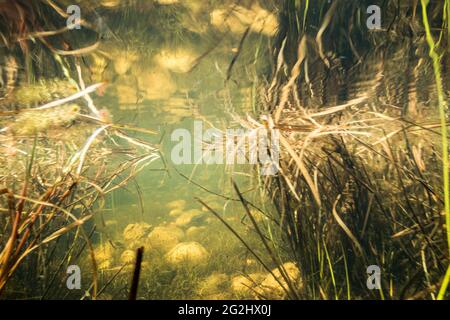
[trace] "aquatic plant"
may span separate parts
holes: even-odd
[[[448,152],[447,119],[448,119],[447,112],[448,107],[444,95],[444,88],[442,82],[441,65],[435,42],[432,35],[428,18],[427,7],[429,3],[429,0],[421,0],[423,21],[426,32],[427,41],[430,48],[430,56],[433,61],[433,65],[437,87],[438,101],[438,106],[440,118],[441,130],[442,152],[442,171],[444,195],[444,211],[446,219],[447,240],[449,253],[448,258],[449,261],[447,270],[437,298],[441,301],[446,294],[448,285],[450,281],[450,189],[449,166]],[[446,11],[443,12],[448,24],[448,18],[449,2],[446,0],[445,5]],[[450,28],[447,24],[448,32],[450,32]]]
[[[374,63],[385,64],[384,60],[396,51],[403,52],[404,42],[395,39],[405,26],[404,22],[417,12],[414,4],[399,9],[387,29],[390,39],[382,39],[380,35],[370,35],[351,43],[352,53],[347,53],[348,65],[339,66],[322,53],[319,33],[313,41],[306,31],[308,26],[288,25],[284,46],[280,48],[277,70],[281,69],[285,63],[291,66],[291,73],[280,83],[275,80],[265,96],[268,102],[265,108],[273,117],[273,128],[281,131],[281,149],[284,154],[280,167],[280,176],[269,180],[267,186],[277,200],[278,221],[290,252],[297,257],[306,285],[305,296],[321,298],[365,298],[378,296],[383,299],[436,298],[448,256],[442,242],[445,232],[440,218],[443,204],[447,202],[447,192],[441,193],[441,177],[435,174],[436,159],[446,158],[445,143],[442,156],[438,152],[438,136],[445,140],[446,117],[441,117],[441,123],[436,118],[437,112],[420,104],[416,105],[423,120],[410,120],[407,112],[400,113],[386,106],[382,86],[373,91],[369,89],[360,98],[328,85],[337,96],[335,102],[363,98],[357,105],[351,100],[344,109],[334,106],[331,101],[310,100],[320,76],[311,74],[311,60],[316,59],[331,79],[341,72],[345,75],[349,68],[363,69],[366,64]],[[346,23],[339,21],[341,14],[334,14],[330,21],[329,12],[337,13],[348,5],[358,12],[361,5],[351,2],[346,5],[341,2],[328,7],[322,2],[316,2],[315,6],[324,8],[322,16],[305,14],[301,21],[316,19],[320,30],[337,40],[327,44],[329,50],[343,54],[342,48],[357,33],[366,28],[355,25],[348,32],[333,30],[335,25],[344,30]],[[379,266],[382,271],[382,284],[378,291],[371,291],[366,286],[366,268],[372,264]],[[295,50],[286,50],[289,33],[294,28],[301,39]],[[413,46],[423,48],[417,20],[409,26],[414,30],[411,39],[418,39]],[[369,59],[368,49],[384,52],[381,60]],[[433,100],[442,111],[444,104],[441,93],[439,101]],[[434,15],[443,8],[436,4],[432,9]],[[297,89],[299,83],[305,84],[310,91]],[[432,67],[428,64],[417,64],[416,69]],[[323,110],[313,105],[318,102],[325,105]],[[348,19],[348,24],[358,23],[356,19]],[[434,58],[435,72],[440,63]],[[388,84],[389,77],[373,82],[382,81]],[[343,89],[347,91],[352,82],[347,83]],[[444,128],[442,134],[432,129]],[[410,61],[418,63],[419,59],[415,57]],[[406,110],[401,104],[397,110]],[[449,168],[444,167],[444,177]]]
[[[66,11],[67,3],[63,0],[28,1],[24,0],[12,0],[0,2],[0,16],[4,18],[0,20],[0,29],[1,35],[0,44],[8,50],[9,54],[14,53],[18,59],[25,61],[24,66],[26,73],[26,79],[31,81],[37,76],[44,74],[48,75],[53,70],[53,76],[59,76],[55,56],[62,56],[66,57],[85,54],[91,52],[97,48],[99,43],[91,35],[96,33],[96,26],[81,18],[79,22],[84,29],[78,38],[65,36],[71,29],[66,22],[70,16]],[[48,67],[54,65],[54,69]]]
[[[262,129],[280,133],[280,159],[278,175],[261,178],[261,185],[275,205],[275,209],[263,212],[269,219],[257,222],[250,209],[251,199],[245,198],[236,186],[236,192],[250,221],[252,229],[266,249],[266,254],[253,253],[268,272],[267,262],[280,266],[287,261],[296,261],[301,274],[302,287],[292,282],[281,267],[280,272],[285,282],[280,284],[288,298],[329,299],[428,299],[444,298],[449,256],[444,240],[447,234],[442,213],[448,200],[445,180],[448,170],[444,160],[444,175],[439,174],[440,160],[446,158],[446,108],[441,89],[432,86],[420,87],[430,99],[426,100],[416,94],[421,83],[434,75],[440,87],[442,56],[447,54],[447,42],[439,25],[447,26],[437,17],[445,11],[444,3],[430,5],[428,15],[434,17],[434,29],[420,24],[428,12],[419,13],[417,1],[392,10],[386,8],[396,7],[393,1],[384,2],[384,29],[376,32],[368,31],[361,17],[365,10],[365,3],[353,1],[336,1],[330,4],[325,1],[285,2],[280,35],[272,78],[259,101],[260,118],[233,116],[236,121],[250,132]],[[372,291],[367,285],[368,268],[373,264],[381,270],[381,286]],[[432,32],[440,35],[439,51],[434,51]],[[415,75],[404,83],[394,82],[406,74]],[[389,66],[389,60],[398,56],[409,58],[397,60],[397,66]],[[229,228],[245,244],[244,236]],[[431,48],[432,60],[425,54]],[[443,140],[443,149],[439,145],[439,140]],[[407,33],[409,38],[398,37]]]
[[[39,103],[44,103],[60,99],[62,98],[61,93],[65,96],[69,96],[77,92],[77,88],[75,84],[67,80],[55,79],[41,79],[35,84],[25,84],[19,85],[12,98],[14,102],[23,107],[29,107]]]
[[[55,94],[61,95],[60,99],[51,101],[44,105],[0,114],[3,127],[0,134],[0,148],[4,156],[0,162],[1,204],[1,210],[9,214],[2,217],[1,224],[6,231],[5,236],[0,239],[0,295],[8,292],[7,284],[13,276],[19,279],[25,275],[37,279],[44,275],[41,294],[45,297],[50,291],[61,268],[69,263],[74,256],[69,255],[76,250],[82,250],[86,245],[90,248],[93,272],[92,295],[95,299],[97,292],[97,267],[103,267],[109,258],[103,257],[106,251],[94,252],[90,237],[84,228],[92,216],[92,209],[104,196],[125,185],[144,168],[159,157],[157,149],[150,144],[129,136],[126,132],[134,128],[112,123],[107,111],[98,109],[88,94],[99,87],[95,85],[85,88],[80,72],[80,81],[77,86],[81,89],[68,97],[65,85],[55,84]],[[71,243],[69,252],[57,263],[51,260],[54,251],[58,251],[58,240],[65,237]],[[33,261],[32,257],[40,257],[35,266],[23,262]],[[54,268],[54,273],[41,273]],[[82,99],[86,103],[70,102]],[[38,288],[29,288],[30,292]]]
[[[34,3],[16,0],[0,6],[0,14],[16,14],[10,26],[0,22],[3,43],[7,46],[8,75],[0,93],[0,151],[4,154],[0,166],[0,213],[0,226],[5,227],[6,235],[0,235],[0,294],[17,297],[21,284],[38,283],[22,296],[65,297],[59,284],[63,282],[63,268],[77,260],[92,280],[83,298],[160,298],[357,299],[447,299],[450,279],[450,215],[447,126],[448,56],[450,1],[314,1],[118,0],[82,1],[87,18],[97,17],[96,23],[81,22],[87,28],[77,37],[65,37],[66,0],[45,0]],[[158,157],[157,148],[125,132],[151,132],[114,123],[109,109],[98,110],[89,95],[104,84],[84,85],[80,66],[89,68],[91,80],[112,81],[120,108],[140,108],[141,102],[158,101],[162,122],[177,123],[194,115],[190,96],[194,87],[210,81],[208,63],[199,63],[215,50],[230,61],[228,67],[214,62],[220,89],[225,80],[225,89],[217,93],[234,125],[247,130],[235,138],[248,150],[252,136],[261,130],[279,139],[276,175],[263,176],[239,166],[227,166],[234,179],[227,188],[212,192],[202,185],[216,175],[203,175],[200,182],[179,172],[189,184],[226,201],[225,205],[199,196],[203,208],[192,208],[185,200],[155,204],[152,211],[164,213],[164,222],[126,222],[122,228],[117,217],[94,226],[93,213],[102,221],[104,197],[111,194],[111,211],[134,210],[132,206],[117,209],[114,191],[132,181],[139,172]],[[381,30],[369,30],[366,25],[367,5],[379,4],[384,15]],[[266,53],[273,53],[271,74],[259,74],[256,65]],[[232,95],[244,95],[249,115],[235,114]],[[374,291],[367,285],[369,266],[381,270],[381,281]],[[136,251],[145,245],[144,261],[135,264],[131,295],[128,290]],[[17,77],[18,65],[24,65],[29,74]],[[144,220],[141,190],[135,182],[141,211]],[[211,223],[209,211],[219,220]],[[71,79],[77,70],[78,82]],[[209,150],[217,146],[204,144]],[[244,81],[249,87],[239,88]]]
[[[22,136],[28,136],[46,132],[46,131],[57,128],[61,128],[70,124],[75,120],[80,108],[78,105],[72,104],[73,105],[62,106],[55,110],[45,110],[40,112],[36,111],[27,111],[19,113],[13,123],[8,128],[13,135]]]

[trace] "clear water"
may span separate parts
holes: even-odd
[[[28,162],[27,153],[17,155],[14,143],[33,153],[33,139],[40,134],[37,162],[41,168],[61,169],[66,166],[48,156],[56,148],[47,141],[56,141],[72,152],[80,148],[98,124],[81,109],[79,114],[50,112],[38,119],[23,111],[74,93],[63,75],[77,78],[76,63],[86,84],[104,83],[92,96],[98,109],[105,109],[115,125],[148,130],[125,130],[129,136],[153,145],[160,156],[121,188],[98,198],[93,206],[74,203],[66,204],[75,213],[94,214],[91,220],[26,255],[3,293],[4,273],[1,265],[13,219],[4,213],[13,213],[2,188],[0,214],[0,245],[0,293],[12,298],[55,299],[128,299],[137,250],[144,247],[144,251],[137,299],[185,299],[312,298],[316,299],[379,298],[383,293],[393,299],[431,297],[445,270],[445,229],[441,213],[440,182],[441,162],[437,90],[435,74],[423,30],[410,16],[394,17],[396,10],[388,11],[384,21],[394,21],[391,30],[366,32],[363,21],[364,3],[342,1],[323,37],[325,51],[321,53],[315,37],[337,2],[324,1],[232,0],[79,0],[84,18],[93,23],[83,32],[72,30],[55,38],[53,45],[69,49],[64,37],[77,49],[98,41],[97,50],[64,59],[52,54],[47,44],[38,42],[28,57],[21,48],[0,47],[0,109],[1,117],[0,148],[2,155],[0,182],[20,193]],[[275,123],[298,152],[309,141],[312,126],[332,131],[308,145],[306,169],[314,172],[315,188],[285,145],[280,165],[285,170],[267,191],[255,164],[177,164],[172,152],[180,143],[171,139],[174,133],[186,130],[196,144],[195,124],[223,131],[241,126],[235,120],[252,116],[262,126],[267,124],[261,114],[280,105],[284,85],[295,71],[294,63],[307,50],[301,71],[280,121]],[[384,292],[368,289],[366,266],[371,263],[381,264],[386,275]],[[47,236],[69,221],[59,216],[47,227],[44,213],[32,228]],[[66,267],[70,264],[81,268],[82,289],[68,290]],[[346,109],[329,108],[333,112],[314,123],[303,114],[349,103]],[[284,43],[275,30],[287,27],[283,65],[276,72],[277,52]],[[257,232],[232,185],[237,184],[262,232]],[[279,274],[283,268],[297,291],[282,287],[268,271]],[[32,185],[38,198],[47,185],[38,170]],[[444,90],[448,97],[448,59],[442,59]],[[347,135],[346,126],[369,133],[355,143],[354,133]],[[114,155],[128,156],[120,143],[111,143]],[[297,48],[303,31],[311,37],[304,47]],[[34,200],[27,200],[28,217],[34,218]],[[439,31],[443,21],[433,21],[433,33]],[[50,135],[49,120],[60,121]],[[387,146],[383,142],[387,133],[393,134]],[[347,20],[347,9],[354,10],[355,16]],[[269,242],[272,249],[266,249],[260,235]],[[443,17],[439,10],[429,16]],[[443,32],[440,50],[446,45]]]
[[[97,97],[97,106],[107,106],[116,122],[159,131],[153,141],[160,145],[163,160],[154,163],[123,190],[117,191],[107,198],[103,207],[98,209],[95,245],[99,267],[99,288],[106,284],[127,262],[123,255],[141,245],[145,247],[144,262],[139,298],[148,299],[192,299],[199,298],[218,299],[250,297],[251,293],[243,293],[229,289],[233,278],[243,274],[264,272],[254,258],[224,225],[195,199],[201,199],[213,208],[257,250],[260,245],[249,231],[249,221],[243,220],[245,212],[232,188],[231,179],[237,182],[248,199],[258,206],[264,206],[266,201],[260,192],[252,165],[231,166],[219,165],[174,165],[171,160],[171,151],[176,143],[171,140],[171,132],[184,127],[193,133],[194,121],[201,121],[206,129],[213,126],[222,130],[236,126],[229,117],[230,112],[242,115],[254,112],[259,83],[270,68],[270,55],[268,49],[271,38],[257,33],[248,36],[232,69],[231,78],[226,80],[227,71],[233,58],[237,56],[241,34],[219,33],[214,27],[203,21],[209,29],[199,34],[190,32],[188,36],[171,41],[171,32],[161,31],[160,41],[150,41],[152,34],[139,34],[140,30],[130,30],[130,36],[123,40],[110,36],[99,49],[107,53],[94,56],[90,63],[95,65],[95,59],[104,60],[107,55],[107,66],[97,78],[109,82],[103,97]],[[126,239],[124,233],[128,225],[151,225],[148,233],[156,227],[176,227],[185,234],[171,245],[168,239],[153,249],[146,236],[134,242]],[[167,262],[167,255],[177,242],[195,242],[204,247],[207,257],[194,266],[180,264],[176,267]],[[131,274],[131,265],[127,265],[97,298],[126,298]],[[182,223],[179,216],[192,212],[199,216],[198,222]],[[209,13],[224,5],[218,4],[208,8]],[[122,8],[112,14],[119,14],[128,9]],[[186,12],[184,19],[189,19],[192,12]],[[197,24],[208,17],[207,13]],[[178,213],[170,215],[174,208]],[[149,139],[144,134],[141,139]],[[86,254],[86,264],[90,257]]]

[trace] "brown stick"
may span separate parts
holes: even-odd
[[[134,270],[132,282],[129,296],[129,300],[135,300],[137,299],[137,295],[139,283],[142,261],[143,257],[144,247],[141,247],[137,249],[137,251]]]

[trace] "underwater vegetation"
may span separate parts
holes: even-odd
[[[0,1],[0,297],[11,299],[297,299],[390,299],[449,299],[450,272],[450,187],[448,154],[449,38],[450,1],[262,0],[117,0],[75,1],[82,9],[81,30],[71,30],[66,26],[68,0]],[[191,125],[196,120],[223,133],[232,128],[244,129],[235,142],[251,150],[251,137],[262,129],[278,142],[278,155],[271,154],[274,144],[266,146],[275,162],[276,174],[261,176],[262,162],[252,166],[231,164],[212,166],[195,164],[178,167],[170,160],[171,131]],[[83,289],[67,290],[67,267],[79,266],[83,281]],[[382,14],[381,27],[372,31],[366,24],[368,5],[378,5]],[[374,289],[368,285],[371,267],[381,271]]]
[[[98,199],[125,184],[144,167],[158,158],[157,150],[149,144],[140,143],[110,123],[106,123],[105,109],[97,114],[89,116],[89,109],[83,104],[55,104],[51,105],[25,109],[1,116],[3,128],[0,139],[2,158],[0,169],[0,178],[2,185],[2,207],[7,208],[2,217],[2,248],[0,254],[0,292],[4,290],[11,277],[25,275],[30,279],[44,275],[50,276],[51,261],[33,259],[36,253],[41,254],[44,247],[49,243],[57,243],[59,238],[67,236],[71,239],[73,249],[77,247],[79,241],[91,241],[81,228],[92,216],[91,209]],[[121,146],[112,139],[121,139]],[[52,250],[59,250],[57,245]]]
[[[267,252],[276,260],[278,252],[286,250],[301,270],[303,287],[298,289],[298,296],[320,299],[443,299],[448,296],[448,194],[447,106],[448,82],[444,83],[448,60],[448,23],[447,2],[416,1],[399,6],[390,1],[379,4],[383,12],[393,14],[384,18],[386,23],[380,31],[371,32],[361,24],[366,22],[360,18],[366,3],[342,1],[329,5],[325,1],[307,2],[286,2],[283,14],[287,17],[279,35],[280,44],[272,83],[265,89],[261,103],[265,121],[241,118],[243,125],[250,129],[266,127],[280,132],[281,156],[279,177],[267,178],[264,185],[276,204],[276,212],[270,215],[285,242],[284,246],[268,241]],[[378,290],[368,290],[366,269],[372,265],[379,267],[383,275]],[[261,231],[261,241],[268,237]],[[322,14],[311,14],[319,9]],[[431,80],[423,85],[426,78]]]
[[[4,293],[11,278],[29,282],[44,277],[52,283],[51,278],[63,265],[42,257],[46,256],[51,243],[53,254],[67,251],[57,245],[61,237],[72,243],[67,255],[89,243],[88,247],[92,247],[89,237],[81,227],[92,218],[92,209],[99,199],[125,184],[144,167],[159,157],[156,148],[149,143],[141,142],[127,134],[133,127],[115,126],[107,109],[98,109],[89,94],[101,88],[102,84],[85,85],[79,65],[70,71],[61,59],[54,59],[64,72],[58,72],[52,77],[42,77],[35,81],[25,80],[27,71],[22,64],[30,55],[28,44],[22,44],[20,38],[30,32],[39,31],[44,25],[35,26],[39,18],[44,19],[38,10],[19,1],[0,3],[0,12],[5,13],[16,10],[18,14],[12,16],[28,27],[11,31],[12,23],[1,32],[24,32],[10,37],[3,37],[5,46],[11,47],[7,60],[16,62],[14,68],[10,62],[1,74],[5,88],[0,104],[1,125],[0,146],[2,157],[0,166],[1,200],[2,211],[1,222],[2,227],[0,257],[0,293]],[[36,16],[36,21],[22,20],[26,11]],[[15,40],[21,49],[16,58],[11,58],[14,52]],[[97,269],[94,256],[91,265]]]

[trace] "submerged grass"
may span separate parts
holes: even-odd
[[[435,79],[437,87],[438,101],[438,105],[441,124],[442,157],[442,165],[443,169],[442,172],[444,188],[444,203],[446,223],[448,249],[449,253],[448,257],[450,257],[450,188],[449,169],[447,127],[447,104],[444,95],[444,91],[442,83],[441,66],[440,58],[436,50],[437,49],[430,29],[430,25],[428,19],[427,7],[429,3],[429,0],[421,0],[423,21],[426,32],[427,41],[430,48],[430,56],[433,61],[433,66],[435,75]],[[450,281],[450,260],[449,265],[437,297],[440,301],[443,299],[446,293],[448,285]],[[448,8],[449,2],[445,1],[444,10]]]
[[[232,117],[252,134],[263,129],[280,136],[280,157],[277,176],[259,177],[260,187],[275,205],[272,209],[257,210],[237,185],[233,183],[234,196],[225,200],[241,204],[245,216],[238,227],[205,201],[198,199],[238,240],[238,244],[223,240],[211,227],[202,240],[210,242],[213,256],[208,266],[193,268],[168,266],[163,255],[153,252],[142,265],[141,294],[133,293],[133,298],[205,298],[198,291],[199,284],[209,276],[212,268],[229,276],[242,261],[237,252],[243,251],[256,259],[265,275],[246,297],[271,298],[271,291],[279,291],[275,298],[304,299],[445,299],[450,278],[450,194],[446,95],[447,57],[450,9],[449,1],[434,3],[421,0],[422,12],[417,11],[418,2],[378,1],[384,13],[382,30],[369,31],[364,22],[368,1],[285,1],[279,4],[281,22],[272,81],[254,79],[252,90],[252,108],[264,117]],[[125,185],[146,165],[158,157],[157,150],[125,132],[152,133],[145,130],[112,123],[106,110],[97,110],[89,94],[100,87],[85,86],[80,71],[78,81],[69,80],[69,85],[58,79],[29,84],[20,94],[8,91],[8,100],[0,100],[5,109],[0,114],[3,128],[0,132],[1,150],[5,156],[0,165],[2,222],[8,236],[0,238],[0,291],[14,288],[5,286],[14,274],[24,284],[43,276],[44,288],[32,288],[44,298],[59,295],[60,271],[87,248],[92,282],[85,297],[127,298],[130,286],[130,265],[97,266],[95,251],[101,247],[119,253],[120,246],[108,239],[95,248],[90,241],[94,231],[88,234],[84,231],[96,203],[101,203],[104,196]],[[170,29],[170,37],[162,37],[169,48],[188,38],[197,39],[196,32],[181,26],[186,9],[178,5],[159,6],[153,3],[126,1],[137,5],[113,13],[111,21],[129,21],[141,8],[152,9],[151,30]],[[96,48],[97,43],[71,50],[54,48],[47,38],[66,32],[64,27],[55,33],[32,33],[41,16],[31,15],[24,34],[17,38],[10,27],[0,25],[6,31],[5,46],[20,43],[24,61],[32,61],[27,40],[36,37],[54,56],[80,55]],[[382,272],[381,286],[373,291],[367,287],[367,268],[371,265],[379,266]],[[225,78],[230,79],[249,35],[248,26],[233,57]],[[121,25],[113,36],[129,38],[129,29],[144,29],[148,24],[142,18],[134,19],[135,26]],[[73,64],[79,72],[79,59],[75,58],[65,66],[61,61],[55,63],[70,78],[67,66]],[[42,1],[59,15],[66,17],[55,1]],[[144,33],[138,41],[148,44],[162,39],[146,36],[154,33]],[[13,1],[20,8],[34,14],[24,1]],[[262,86],[262,98],[256,101],[257,84]],[[301,281],[292,275],[297,267],[301,272]],[[255,55],[255,64],[263,47],[260,42]],[[68,248],[59,261],[50,259]],[[80,100],[75,109],[66,103]],[[0,8],[4,10],[16,10],[9,4]],[[64,242],[66,247],[59,250],[58,241]],[[11,25],[25,23],[18,18]],[[434,76],[435,85],[430,85],[430,76]],[[40,94],[47,85],[48,95]],[[440,35],[437,43],[434,39],[438,31]],[[61,87],[75,89],[62,92]]]
[[[430,5],[427,12],[428,1],[422,1],[422,14],[419,18],[414,4],[398,6],[392,1],[384,1],[382,10],[394,13],[389,17],[383,17],[386,22],[381,31],[369,33],[361,17],[365,10],[365,4],[353,1],[328,4],[322,1],[300,5],[301,11],[292,12],[293,3],[286,0],[284,16],[288,17],[281,31],[273,80],[266,88],[259,106],[264,119],[238,118],[240,124],[251,131],[266,129],[280,131],[280,146],[281,158],[278,177],[267,178],[262,182],[278,209],[269,215],[282,241],[265,234],[259,235],[262,243],[271,238],[271,246],[296,261],[302,272],[304,286],[299,292],[302,297],[329,299],[365,299],[369,298],[392,299],[445,299],[449,279],[448,224],[448,141],[445,90],[441,66],[444,60],[439,54],[432,35],[437,25],[448,25],[438,20],[429,21],[428,17],[446,17],[448,2]],[[390,82],[404,72],[399,67],[387,70],[390,56],[403,55],[408,46],[415,49],[406,62],[416,74],[434,78],[436,86],[418,89],[419,78],[402,88],[403,84]],[[366,270],[370,264],[381,268],[381,288],[370,291],[366,285],[368,277]],[[415,93],[438,97],[427,102],[416,98]],[[430,51],[431,60],[420,52]],[[445,38],[438,44],[445,47],[448,42]],[[400,37],[406,31],[408,41]],[[439,52],[447,55],[447,47]],[[342,12],[351,12],[350,17]],[[290,69],[290,73],[279,72]],[[273,254],[269,248],[268,257]]]
[[[122,129],[131,130],[134,128],[111,124],[107,110],[98,111],[89,95],[89,88],[98,88],[94,86],[85,88],[80,74],[79,90],[76,94],[56,100],[38,107],[18,104],[17,110],[13,112],[5,112],[1,117],[0,150],[4,156],[0,164],[0,183],[5,186],[2,190],[1,210],[9,214],[9,220],[2,217],[1,226],[5,232],[0,241],[0,293],[8,294],[7,285],[9,280],[17,274],[16,284],[23,277],[34,280],[41,278],[44,285],[41,289],[45,296],[55,281],[50,276],[52,267],[59,271],[62,265],[70,263],[72,256],[65,256],[58,265],[51,260],[54,253],[60,251],[56,245],[61,237],[69,241],[72,250],[80,245],[80,239],[84,240],[92,253],[92,244],[83,227],[93,215],[92,209],[100,198],[125,185],[139,172],[158,157],[157,149],[151,145],[127,135]],[[95,255],[91,254],[93,270],[92,297],[96,297],[97,283]],[[67,101],[71,101],[84,99],[87,104],[66,105]],[[63,96],[72,92],[59,92]],[[31,289],[40,291],[36,286]]]

